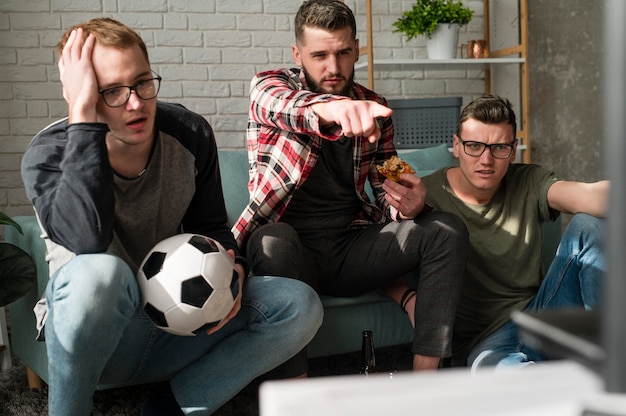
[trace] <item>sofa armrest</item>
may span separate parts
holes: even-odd
[[[14,227],[7,227],[5,234],[6,241],[16,245],[29,254],[35,263],[37,270],[37,276],[36,291],[39,297],[43,294],[49,278],[49,273],[48,264],[46,260],[46,247],[41,230],[35,216],[19,216],[13,218],[22,228],[23,234],[20,234]]]
[[[32,216],[22,216],[12,218],[22,227],[23,235],[12,227],[6,227],[5,236],[6,241],[19,247],[29,254],[35,263],[37,270],[37,279],[31,290],[22,297],[9,305],[11,321],[11,347],[13,355],[19,358],[25,365],[31,369],[47,383],[48,377],[46,348],[44,342],[36,342],[37,332],[33,308],[44,292],[49,279],[48,265],[46,259],[46,248],[39,225],[34,215]]]

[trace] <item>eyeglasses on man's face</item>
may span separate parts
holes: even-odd
[[[458,138],[463,147],[465,153],[470,156],[475,157],[481,156],[488,147],[492,157],[499,159],[505,159],[511,156],[514,146],[515,140],[511,143],[500,143],[488,144],[476,141],[466,141],[457,135]]]
[[[141,80],[131,86],[120,86],[97,90],[102,96],[106,105],[113,108],[123,106],[129,99],[132,91],[134,91],[140,99],[147,100],[155,98],[160,90],[160,83],[162,79],[159,75],[152,71],[155,76],[147,79]]]

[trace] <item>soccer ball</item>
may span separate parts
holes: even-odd
[[[185,233],[173,236],[158,243],[145,257],[140,266],[137,277],[142,296],[143,309],[156,326],[170,333],[178,335],[192,336],[219,323],[232,309],[239,291],[239,280],[234,261],[222,246],[217,241],[201,235]]]

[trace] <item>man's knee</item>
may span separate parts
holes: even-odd
[[[459,250],[466,250],[468,245],[469,235],[466,225],[459,217],[451,213],[440,211],[432,211],[426,215],[429,215],[428,227],[432,235],[430,239],[432,241],[439,240],[443,242],[448,246],[452,243],[453,246],[457,246]]]
[[[292,250],[300,245],[300,239],[295,229],[287,224],[278,222],[265,225],[261,227],[251,234],[246,245],[247,255],[249,259],[269,255],[274,256],[286,250]]]
[[[251,266],[252,272],[259,275],[273,275],[291,277],[298,277],[297,265],[302,253],[302,246],[298,235],[295,229],[287,224],[278,222],[265,225],[256,230],[250,237],[246,245],[246,253]]]
[[[580,235],[582,234],[594,236],[599,236],[602,231],[603,221],[602,219],[585,213],[578,213],[572,217],[568,224],[566,232],[571,232]]]
[[[53,302],[57,298],[56,293],[62,293],[67,292],[65,288],[71,287],[71,293],[81,294],[73,297],[77,300],[83,299],[87,302],[103,300],[104,303],[110,303],[111,297],[124,293],[132,293],[139,297],[138,288],[134,274],[128,265],[120,258],[114,255],[98,253],[99,254],[85,254],[77,256],[60,268],[53,278],[51,289],[47,297],[49,302]]]
[[[46,301],[48,305],[49,314],[55,318],[46,320],[46,339],[49,330],[60,331],[66,337],[75,341],[79,339],[88,339],[107,325],[112,321],[111,317],[118,317],[122,311],[126,314],[132,314],[141,299],[140,291],[133,272],[123,260],[116,256],[108,254],[88,254],[77,256],[58,270],[49,283],[46,294]]]
[[[602,265],[602,253],[601,249],[604,230],[604,220],[588,214],[580,213],[573,216],[569,222],[567,227],[562,236],[556,256],[567,256],[574,254],[595,259],[600,262],[598,266]]]
[[[434,216],[435,220],[439,225],[450,233],[457,236],[461,238],[466,238],[468,234],[467,228],[463,220],[454,214],[448,212],[438,211],[432,211],[432,215]]]

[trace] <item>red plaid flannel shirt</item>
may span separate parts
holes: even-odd
[[[240,247],[244,244],[247,238],[257,227],[270,222],[278,221],[288,204],[295,190],[301,186],[309,175],[318,158],[322,140],[337,140],[342,136],[340,127],[320,130],[318,117],[311,108],[312,104],[334,100],[351,99],[371,100],[386,105],[384,98],[359,84],[355,83],[350,97],[309,92],[301,69],[283,69],[256,74],[251,83],[249,118],[247,132],[247,144],[250,172],[249,184],[250,201],[231,229]],[[373,223],[382,223],[392,219],[382,188],[383,179],[374,167],[396,153],[393,143],[393,127],[390,117],[383,122],[381,138],[373,145],[362,137],[354,138],[353,164],[355,189],[363,203],[363,209],[350,225],[356,227]],[[376,199],[376,205],[372,204],[364,190],[368,178],[370,182]]]

